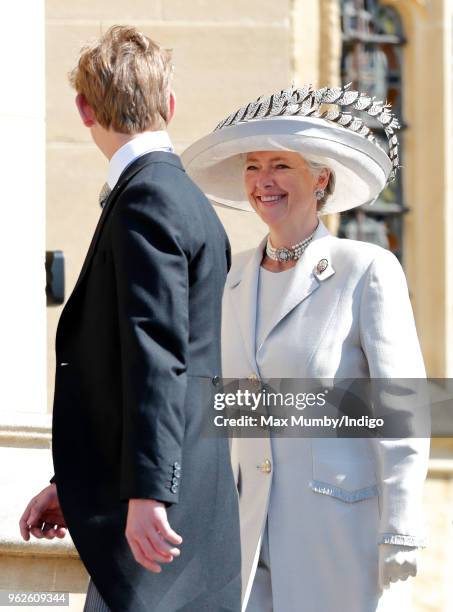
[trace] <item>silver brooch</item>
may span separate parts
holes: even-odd
[[[320,274],[324,272],[327,269],[328,265],[328,260],[324,258],[319,261],[316,267],[317,272]]]

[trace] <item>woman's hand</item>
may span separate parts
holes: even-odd
[[[379,544],[379,581],[381,589],[389,588],[391,582],[396,582],[399,580],[405,580],[410,576],[415,576],[417,572],[417,547],[402,546],[390,544]]]
[[[65,537],[66,533],[66,524],[61,509],[58,498],[57,489],[55,484],[51,484],[45,488],[29,502],[20,520],[19,525],[22,538],[28,542],[30,538],[30,534],[39,539],[45,538],[52,539],[56,537],[61,538]]]

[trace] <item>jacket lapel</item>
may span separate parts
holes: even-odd
[[[297,263],[292,281],[286,294],[282,296],[279,308],[277,309],[265,334],[265,341],[279,323],[299,305],[317,290],[325,280],[335,273],[330,257],[330,251],[329,247],[330,235],[324,224],[320,221],[312,242],[306,250],[303,257]],[[255,372],[259,372],[256,357],[256,319],[259,271],[267,238],[266,236],[261,242],[248,261],[229,282],[228,286],[243,338],[246,355]]]
[[[246,355],[254,372],[258,372],[258,367],[256,361],[255,338],[257,296],[258,286],[259,270],[263,255],[264,244],[267,242],[265,237],[240,272],[238,277],[234,278],[229,282],[228,287],[243,339]]]

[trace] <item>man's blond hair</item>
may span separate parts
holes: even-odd
[[[150,130],[164,129],[168,121],[170,83],[172,71],[171,52],[163,48],[132,26],[113,26],[97,41],[82,48],[78,63],[69,76],[70,81],[78,94],[82,94],[93,110],[98,123],[105,128],[126,134],[135,134]]]

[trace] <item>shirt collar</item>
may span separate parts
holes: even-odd
[[[112,157],[109,163],[107,182],[111,190],[114,188],[120,176],[127,167],[139,157],[152,151],[164,151],[173,152],[174,150],[169,136],[167,132],[163,131],[151,131],[140,134],[118,149]]]

